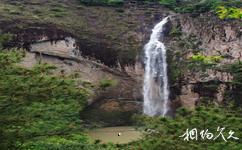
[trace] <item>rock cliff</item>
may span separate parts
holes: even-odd
[[[63,15],[61,19],[57,17],[51,18],[43,18],[43,16],[35,14],[37,7],[33,4],[26,1],[24,6],[28,14],[24,14],[17,16],[1,13],[0,29],[4,33],[9,33],[13,34],[13,40],[5,44],[5,47],[21,47],[26,49],[26,55],[21,64],[26,67],[31,67],[35,64],[41,62],[54,64],[58,68],[56,73],[61,74],[69,74],[78,73],[86,83],[95,87],[91,92],[94,96],[90,99],[90,109],[100,109],[100,112],[139,112],[142,108],[142,94],[143,74],[144,70],[143,63],[143,46],[148,40],[153,26],[164,17],[170,15],[170,20],[166,28],[166,35],[164,39],[169,53],[168,64],[169,62],[169,77],[170,83],[172,107],[175,108],[182,105],[193,109],[197,103],[207,98],[211,98],[218,103],[222,102],[225,91],[229,90],[231,81],[234,79],[229,73],[211,68],[203,70],[191,69],[187,69],[189,58],[198,52],[205,56],[221,56],[222,58],[216,66],[232,63],[238,60],[242,60],[242,32],[241,21],[229,20],[221,20],[211,13],[203,13],[197,16],[189,14],[177,14],[159,5],[132,3],[128,3],[122,7],[102,7],[98,6],[92,7],[80,6],[73,0],[67,2],[63,2],[64,7],[61,8],[69,15]],[[59,5],[55,2],[39,4],[38,9],[56,7]],[[5,0],[2,2],[5,7],[14,7],[16,2],[10,2]],[[103,85],[103,79],[109,86]],[[17,25],[15,24],[16,20],[21,22]],[[121,119],[120,124],[124,123]],[[0,12],[6,11],[1,9]],[[71,15],[74,19],[70,18]]]

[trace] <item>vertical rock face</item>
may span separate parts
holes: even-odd
[[[183,66],[181,65],[177,65],[176,60],[179,63],[183,62],[187,60],[193,55],[198,52],[205,56],[218,56],[222,57],[222,58],[217,65],[217,67],[221,67],[224,65],[233,63],[242,60],[242,28],[240,20],[230,20],[224,21],[219,19],[214,15],[209,13],[205,13],[197,17],[192,17],[188,15],[180,15],[176,16],[176,19],[171,20],[172,26],[180,30],[176,37],[168,40],[169,45],[170,57],[170,66]],[[206,98],[214,100],[214,102],[220,103],[223,101],[225,92],[230,88],[230,84],[233,78],[229,73],[221,71],[222,70],[208,69],[203,70],[196,68],[198,69],[184,71],[182,76],[179,77],[179,82],[177,79],[174,88],[179,89],[172,93],[176,95],[172,99],[178,99],[182,105],[186,107],[193,108],[200,101],[206,99]],[[170,67],[170,71],[174,68]]]
[[[242,28],[240,20],[234,21],[223,21],[219,19],[215,16],[211,14],[205,14],[195,18],[190,17],[187,15],[180,15],[179,18],[182,29],[183,32],[189,34],[193,34],[197,36],[201,41],[201,45],[200,47],[204,49],[206,54],[209,55],[228,55],[232,57],[231,61],[240,60],[242,60],[241,54],[242,44]]]
[[[30,49],[31,52],[36,52],[55,55],[60,56],[68,56],[70,57],[75,55],[75,52],[77,52],[76,41],[71,37],[67,37],[62,40],[58,40],[54,42],[48,41],[43,40],[39,41],[36,43],[31,44]]]
[[[190,84],[186,85],[183,85],[181,91],[181,93],[178,98],[182,106],[184,106],[190,108],[194,108],[196,104],[197,102],[198,104],[199,98],[199,94],[193,91],[194,87],[194,85]]]
[[[74,38],[68,37],[63,40],[58,40],[54,42],[48,41],[48,40],[36,42],[30,45],[30,51],[26,52],[26,54],[23,60],[20,64],[25,67],[32,67],[39,62],[44,63],[49,63],[54,65],[58,68],[55,73],[59,74],[63,73],[69,75],[74,73],[78,73],[81,77],[81,79],[91,83],[98,86],[102,80],[107,80],[114,81],[116,85],[111,88],[104,89],[100,89],[92,100],[95,101],[95,99],[100,99],[99,96],[103,98],[115,99],[119,99],[140,100],[142,96],[141,95],[141,90],[142,86],[138,85],[142,75],[142,70],[140,69],[138,63],[136,69],[132,66],[125,67],[126,72],[122,72],[122,68],[111,68],[101,63],[97,60],[90,58],[90,59],[82,57],[82,55],[78,53],[79,52]]]
[[[58,68],[52,73],[59,75],[65,75],[70,76],[75,75],[75,78],[80,86],[92,86],[91,96],[88,102],[88,107],[83,113],[83,119],[91,120],[92,117],[94,122],[97,121],[102,124],[106,125],[110,124],[115,125],[124,125],[130,123],[132,114],[141,112],[142,108],[142,86],[143,72],[142,65],[138,63],[134,66],[127,66],[123,69],[119,68],[112,68],[105,65],[101,63],[93,58],[84,58],[79,52],[74,38],[68,37],[61,40],[57,40],[54,42],[49,41],[48,39],[37,41],[30,45],[30,50],[25,52],[25,56],[20,64],[23,67],[28,67],[30,68],[39,63],[45,63],[52,64]]]
[[[103,79],[118,80],[117,86],[100,92],[93,100],[104,99],[114,99],[121,98],[142,101],[142,89],[144,70],[144,66],[142,58],[143,52],[143,46],[148,42],[152,27],[163,18],[174,13],[158,5],[149,5],[145,4],[130,4],[122,8],[90,7],[83,7],[78,13],[87,25],[85,31],[80,28],[74,28],[70,30],[66,28],[64,30],[58,29],[53,25],[44,25],[34,24],[35,27],[27,28],[17,32],[6,29],[6,32],[10,32],[17,35],[15,41],[21,45],[12,45],[27,48],[30,44],[32,52],[27,53],[22,65],[30,67],[41,60],[43,62],[53,63],[59,67],[58,71],[69,73],[77,71],[82,75],[82,78],[91,82],[97,84]],[[227,83],[231,82],[234,78],[228,73],[210,69],[204,70],[189,71],[181,65],[180,69],[185,70],[185,74],[179,74],[177,66],[190,57],[197,50],[204,55],[219,55],[224,57],[218,65],[222,65],[234,62],[238,60],[242,60],[242,29],[240,21],[222,21],[212,14],[206,13],[196,17],[192,17],[187,14],[183,15],[177,14],[168,22],[166,34],[170,35],[175,33],[174,37],[165,39],[168,52],[169,79],[171,83],[171,93],[170,99],[180,101],[184,106],[192,107],[201,100],[202,95],[211,96],[220,103],[223,99],[223,94],[229,86]],[[207,83],[215,84],[209,81],[218,81],[213,89],[217,90],[212,93],[200,91],[209,90]],[[181,33],[176,33],[171,28],[178,27]],[[0,28],[4,28],[7,24],[2,24]],[[62,31],[71,31],[70,34]],[[109,15],[107,20],[104,15]],[[76,46],[80,50],[76,52]],[[75,37],[70,39],[65,37]]]

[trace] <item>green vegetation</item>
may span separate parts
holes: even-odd
[[[121,145],[92,143],[90,141],[84,133],[83,123],[80,119],[80,113],[85,105],[88,95],[87,90],[79,87],[74,79],[66,76],[60,76],[52,74],[56,66],[45,64],[38,64],[32,69],[23,68],[15,63],[19,62],[24,54],[23,52],[9,51],[2,51],[0,54],[0,108],[0,120],[1,130],[0,139],[1,148],[5,149],[52,150],[97,150],[129,150],[138,149],[143,150],[172,149],[185,150],[202,149],[206,148],[211,149],[219,149],[222,147],[228,149],[242,149],[241,140],[236,140],[230,139],[227,143],[223,141],[221,137],[214,141],[204,140],[184,141],[180,136],[188,129],[197,128],[198,130],[209,129],[210,132],[216,134],[217,127],[225,127],[224,136],[228,138],[228,132],[231,130],[235,132],[234,136],[238,137],[242,137],[241,128],[241,109],[229,106],[223,107],[213,106],[207,103],[207,106],[201,106],[193,110],[186,110],[182,108],[178,110],[175,118],[150,117],[144,116],[137,116],[133,118],[141,129],[149,129],[153,132],[147,132],[144,138],[138,141],[128,144]],[[237,76],[235,76],[235,86],[242,84],[237,84],[241,78],[241,62],[231,68]],[[191,58],[195,60],[205,62],[216,61],[220,58],[214,57],[206,57],[199,54]],[[107,80],[103,80],[104,87],[110,86],[113,81]]]
[[[55,27],[76,36],[76,38],[82,41],[81,43],[83,47],[83,55],[94,57],[107,65],[117,66],[117,62],[120,62],[121,66],[132,64],[135,62],[135,58],[142,48],[143,44],[135,33],[129,31],[140,31],[143,21],[148,22],[152,22],[155,20],[150,16],[157,11],[159,15],[164,10],[160,9],[149,9],[145,10],[135,9],[129,11],[130,7],[123,7],[122,5],[118,8],[95,6],[97,7],[92,7],[81,5],[81,1],[50,1],[47,3],[43,3],[39,0],[32,1],[24,3],[19,1],[2,1],[0,7],[1,17],[3,21],[1,27],[4,31],[9,32],[10,28],[7,27],[11,25],[11,32],[16,32],[22,29],[35,28]],[[209,3],[199,0],[173,1],[175,0],[147,0],[143,2],[154,2],[158,5],[164,5],[175,11],[183,13],[187,12],[197,14],[208,9],[199,7],[207,7]],[[217,0],[220,2],[213,6],[209,7],[208,11],[211,11],[220,15],[215,11],[219,10],[217,6],[224,6],[226,9],[231,8],[236,8],[236,10],[241,6],[240,1],[233,0],[227,1]],[[96,0],[96,2],[114,3],[111,1],[102,1]],[[100,45],[100,49],[105,49],[105,52],[95,49]],[[94,0],[83,0],[83,2],[95,2]],[[20,20],[17,25],[13,22],[16,20]],[[141,15],[145,20],[138,19]],[[128,16],[128,20],[126,16]]]
[[[179,51],[173,54],[174,59],[173,62],[170,63],[171,72],[170,73],[170,78],[171,84],[177,85],[183,77],[187,72],[188,71],[193,72],[197,72],[202,71],[203,76],[207,76],[208,75],[204,72],[208,69],[218,69],[217,66],[218,65],[221,60],[222,62],[223,57],[221,56],[213,55],[215,56],[207,56],[200,53],[196,53],[200,50],[192,50],[195,54],[186,59],[183,58],[185,54]],[[187,42],[183,43],[182,41],[179,41],[186,45],[183,46],[183,47],[188,49],[189,51],[189,48],[195,48],[196,46],[192,44],[194,42]],[[185,43],[190,43],[188,44]]]
[[[189,67],[194,69],[195,68],[204,70],[210,68],[214,66],[221,61],[222,57],[220,56],[206,56],[199,53],[197,54],[196,54],[190,57],[190,61],[191,65],[190,63]]]
[[[58,8],[53,8],[50,10],[51,14],[52,15],[54,16],[52,17],[62,17],[66,15],[67,15],[67,14],[66,10],[60,7],[56,7]]]
[[[201,13],[211,11],[215,9],[215,8],[221,4],[221,0],[200,0],[192,1],[194,0],[189,0],[187,1],[181,2],[181,4],[177,5],[179,6],[174,9],[178,12],[185,13]]]
[[[174,8],[175,11],[182,13],[201,13],[205,12],[214,11],[219,7],[223,6],[226,7],[238,7],[238,8],[242,7],[242,2],[239,0],[228,0],[230,1],[224,0],[189,0],[185,1],[181,1],[179,4],[178,2]]]
[[[184,1],[170,0],[142,0],[145,2],[155,2],[158,4],[163,5],[177,12],[182,13],[200,13],[212,11],[217,13],[220,19],[223,19],[227,18],[230,19],[241,19],[242,17],[242,12],[241,8],[242,6],[242,2],[239,0],[188,0]],[[90,5],[119,5],[123,3],[123,0],[115,0],[111,1],[107,0],[100,1],[92,0],[81,0],[82,3]]]
[[[159,0],[159,4],[163,5],[169,8],[174,9],[175,8],[177,4],[176,0]]]
[[[212,64],[217,63],[223,58],[220,56],[206,56],[199,53],[197,54],[196,54],[192,56],[191,55],[191,60],[197,62],[201,62],[207,64]]]
[[[0,51],[0,149],[13,150],[19,149],[30,150],[132,150],[139,150],[176,149],[180,150],[207,149],[242,149],[241,133],[242,115],[241,109],[233,107],[210,106],[211,98],[207,100],[206,107],[202,106],[192,110],[179,109],[175,118],[170,118],[137,116],[133,119],[137,121],[137,126],[143,129],[151,129],[155,132],[147,133],[144,138],[139,141],[133,143],[122,145],[91,143],[84,131],[84,124],[80,117],[83,109],[86,105],[90,89],[96,87],[87,81],[76,81],[80,78],[78,73],[67,76],[54,74],[55,66],[47,64],[39,64],[31,69],[23,68],[17,64],[23,56],[25,52],[10,50],[12,51]],[[142,49],[134,37],[133,33],[123,35],[131,30],[136,32],[140,27],[135,28],[144,21],[138,22],[136,16],[144,12],[139,10],[127,11],[122,9],[112,9],[109,7],[88,7],[78,5],[80,1],[87,5],[118,6],[122,6],[124,0],[79,0],[77,3],[69,2],[50,1],[44,4],[37,1],[26,2],[26,4],[16,1],[2,1],[0,6],[1,20],[6,21],[6,24],[2,23],[1,28],[16,20],[23,20],[17,24],[10,24],[15,29],[25,29],[36,24],[50,24],[66,31],[74,34],[84,41],[87,40],[83,45],[94,45],[94,47],[87,47],[88,50],[106,44],[104,48],[109,47],[113,48],[107,53],[115,53],[122,63],[127,64],[135,58],[138,50]],[[173,10],[183,13],[201,13],[210,11],[216,13],[220,19],[241,19],[241,0],[194,0],[179,1],[171,0],[152,0]],[[172,68],[171,78],[177,78],[181,77],[184,70],[188,69],[187,66],[199,70],[214,67],[223,58],[219,56],[207,56],[197,53],[187,60],[184,59],[184,52],[176,52],[178,65],[171,64]],[[232,140],[226,143],[221,139],[214,141],[202,140],[186,142],[179,138],[188,128],[207,129],[215,133],[218,126],[226,127],[226,131],[232,130],[235,131],[235,136],[240,137],[240,141]],[[223,68],[233,75],[232,89],[226,100],[234,100],[236,106],[241,106],[242,72],[242,62],[238,62]],[[107,113],[93,112],[94,120],[96,116],[105,118],[114,124],[118,115],[125,118],[129,118],[132,114],[121,114],[121,112]],[[196,50],[199,41],[194,37],[189,37],[189,40],[185,39],[179,41],[179,46],[188,50]],[[97,83],[100,89],[105,89],[117,85],[115,80],[104,79]],[[9,33],[4,33],[0,32],[0,50],[12,39],[13,35]],[[177,38],[182,34],[179,28],[173,28],[169,34]],[[210,91],[217,89],[216,83],[204,85]],[[153,21],[149,15],[147,15],[146,22]],[[102,47],[95,52],[102,51]],[[102,43],[94,43],[103,40]],[[147,13],[153,13],[148,10]],[[226,137],[229,134],[225,132]]]
[[[212,11],[216,12],[221,19],[227,18],[234,19],[241,19],[241,12],[242,2],[239,0],[189,0],[180,1],[174,0],[140,0],[144,2],[144,3],[149,2],[154,2],[158,4],[163,5],[177,12],[182,13],[200,13]],[[86,5],[93,5],[112,6],[121,6],[124,2],[124,0],[80,0],[80,2]]]
[[[136,31],[140,27],[136,25],[143,23],[142,21],[137,19],[138,14],[143,16],[145,11],[136,10],[130,11],[126,11],[126,8],[121,7],[119,8],[103,7],[97,6],[93,7],[81,5],[79,0],[75,1],[48,1],[48,3],[44,3],[40,0],[33,1],[24,3],[19,1],[0,1],[0,12],[3,22],[1,22],[0,27],[4,32],[13,32],[15,33],[21,30],[28,30],[29,28],[46,29],[47,27],[48,36],[53,36],[48,29],[49,27],[53,28],[57,28],[65,32],[74,35],[79,40],[81,40],[80,44],[84,46],[82,55],[94,57],[99,60],[109,66],[117,66],[117,62],[119,61],[121,65],[133,63],[138,52],[142,47],[141,43],[137,41],[137,37],[131,31]],[[29,33],[23,40],[32,38],[28,36],[37,36],[34,34]],[[102,46],[98,49],[105,49],[105,51],[96,50],[98,46]],[[18,14],[12,14],[11,11],[21,12]],[[153,19],[147,16],[147,21],[152,20]],[[16,24],[15,20],[22,20]],[[128,21],[125,16],[129,16]],[[11,25],[11,29],[7,27]]]
[[[191,58],[183,59],[178,60],[183,63],[175,63],[171,64],[172,69],[171,76],[174,78],[178,78],[179,76],[181,77],[185,70],[185,73],[188,69],[189,70],[193,72],[201,71],[205,71],[207,69],[211,69],[216,68],[216,65],[224,58],[221,56],[207,56],[200,53],[196,53],[198,54],[193,54],[193,55],[189,57]],[[174,55],[178,55],[176,57],[181,57],[182,54],[178,52]],[[172,79],[172,81],[174,80],[176,79]]]
[[[242,149],[242,139],[240,137],[242,136],[241,127],[242,122],[241,115],[241,109],[238,109],[230,107],[220,107],[209,105],[211,106],[201,106],[192,111],[181,108],[177,111],[175,119],[169,118],[156,117],[136,116],[135,119],[140,121],[138,121],[138,125],[150,130],[142,141],[136,143],[136,147],[142,150],[149,150],[168,149],[187,150],[195,150],[193,149],[202,150],[207,149],[211,150],[226,149],[237,150]],[[200,135],[199,131],[208,129],[208,133],[210,132],[214,134],[213,138],[217,136],[219,133],[217,130],[218,127],[225,128],[223,132],[225,139],[226,137],[227,142],[224,141],[221,136],[215,140],[202,139]],[[198,136],[197,140],[193,140],[185,141],[182,137],[178,137],[185,133],[188,128],[190,132],[190,130],[194,128],[198,129]],[[234,136],[240,138],[239,140],[231,139],[227,140],[228,134],[230,130],[234,131]],[[192,135],[194,138],[195,134]]]
[[[55,66],[47,64],[38,64],[31,69],[23,68],[17,64],[24,55],[24,52],[12,50],[10,51],[1,51],[0,54],[0,117],[0,141],[1,149],[8,150],[6,149],[13,150],[19,149],[28,150],[81,150],[116,150],[120,145],[92,143],[90,139],[85,134],[82,120],[80,118],[80,113],[85,106],[89,94],[87,89],[82,88],[75,83],[83,83],[76,81],[76,78],[67,76],[53,74]],[[114,81],[104,80],[105,86],[108,82],[113,85]],[[86,86],[87,82],[83,82],[84,86],[90,88],[90,86]]]
[[[104,79],[102,80],[100,80],[99,85],[100,88],[105,89],[112,86],[116,86],[117,85],[117,81],[116,80]]]
[[[55,67],[47,64],[41,64],[37,65],[32,69],[28,69],[22,68],[14,63],[19,62],[24,53],[12,51],[10,52],[0,52],[0,100],[0,121],[1,131],[0,140],[0,144],[2,149],[47,149],[47,147],[51,149],[56,149],[73,145],[83,145],[87,141],[86,137],[81,134],[82,129],[81,122],[79,118],[79,112],[85,105],[88,94],[85,89],[78,88],[74,81],[65,77],[56,76],[51,73]]]
[[[217,13],[220,19],[242,19],[242,8],[227,8],[223,6],[219,6],[217,9]]]
[[[160,0],[160,4],[166,6],[179,13],[193,13],[197,14],[211,11],[212,12],[216,13],[220,19],[226,19],[224,18],[233,19],[241,19],[242,17],[242,9],[241,11],[242,6],[242,2],[239,0],[194,0],[178,1],[180,2],[173,0]]]
[[[231,73],[232,73],[232,74],[234,78],[233,77],[234,81],[234,84],[237,85],[242,85],[242,62],[238,61],[239,62],[236,62],[232,64],[227,65],[225,68],[225,70]]]
[[[182,32],[180,28],[176,27],[175,28],[174,25],[169,33],[170,36],[173,37],[178,37],[182,35]]]

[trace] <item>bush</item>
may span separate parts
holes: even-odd
[[[180,3],[180,5],[175,8],[175,11],[182,13],[200,13],[207,12],[214,9],[214,7],[215,9],[218,3],[218,0],[203,0],[195,2],[190,0],[191,1],[188,1]]]
[[[135,118],[137,121],[137,125],[140,126],[147,131],[145,138],[135,144],[137,148],[144,150],[148,149],[151,150],[165,149],[170,150],[192,150],[196,149],[198,150],[209,149],[213,150],[224,149],[235,149],[242,149],[242,140],[240,137],[242,136],[241,129],[242,122],[241,115],[241,109],[230,107],[219,107],[211,105],[207,107],[201,106],[198,107],[194,110],[188,110],[184,108],[181,108],[177,110],[175,118],[150,117],[144,116],[136,116]],[[215,140],[207,140],[205,137],[204,141],[200,136],[199,131],[208,129],[208,132],[212,132],[216,137],[219,133],[217,130],[218,127],[225,127],[225,129],[222,133],[226,139],[230,130],[234,131],[234,136],[240,138],[239,140],[229,139],[227,143],[223,140],[221,136]],[[185,133],[187,129],[194,129],[195,127],[198,131],[198,139],[194,140],[184,141],[183,137],[178,137]],[[195,133],[192,135],[190,136],[195,136]]]
[[[216,12],[219,18],[222,19],[242,19],[242,9],[240,8],[227,8],[223,6],[219,6],[218,8],[217,6],[217,10]]]
[[[99,82],[99,87],[103,89],[105,89],[109,87],[117,85],[117,81],[115,80],[104,79]]]
[[[189,63],[188,68],[194,70],[194,71],[198,69],[200,70],[200,69],[204,71],[207,69],[212,68],[219,62],[223,59],[222,58],[221,56],[206,56],[199,53],[197,54],[196,54],[190,57],[189,62],[190,60],[190,65]]]
[[[27,69],[19,67],[15,63],[19,62],[23,55],[22,53],[14,51],[8,52],[0,52],[0,128],[0,139],[5,139],[0,141],[1,148],[6,149],[20,149],[24,147],[24,149],[46,149],[43,145],[55,147],[66,144],[67,145],[81,143],[79,144],[85,143],[84,137],[83,135],[77,139],[71,141],[70,136],[76,132],[79,134],[82,130],[81,121],[79,117],[79,111],[85,106],[88,94],[86,90],[77,86],[74,80],[64,77],[52,75],[52,72],[55,67],[47,64],[40,64],[31,69]]]
[[[175,8],[177,4],[176,0],[160,0],[159,2],[160,4],[168,7],[169,8]]]
[[[178,2],[173,0],[160,0],[160,4],[167,6],[177,12],[182,13],[202,13],[212,11],[216,11],[217,9],[217,13],[222,19],[226,18],[241,19],[241,12],[242,2],[239,0],[190,0],[182,1]],[[224,15],[225,13],[225,17]]]

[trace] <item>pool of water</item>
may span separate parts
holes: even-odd
[[[107,143],[111,142],[117,144],[122,144],[131,142],[139,139],[142,137],[142,133],[134,128],[129,126],[123,126],[121,127],[108,127],[95,129],[88,131],[88,135],[94,140],[100,140],[102,144],[103,143]]]

